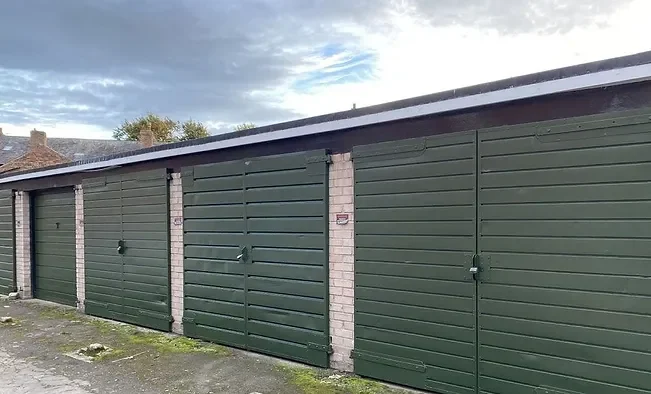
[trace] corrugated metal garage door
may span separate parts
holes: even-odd
[[[476,246],[476,159],[475,132],[374,145],[354,149],[355,183],[355,370],[358,374],[442,393],[475,393],[476,377],[475,283],[469,272]]]
[[[170,330],[169,245],[169,200],[167,171],[163,169],[153,171],[114,176],[84,181],[85,260],[86,280],[86,313],[166,331]]]
[[[35,192],[33,196],[33,214],[34,276],[33,280],[34,288],[34,297],[67,305],[75,305],[77,300],[76,291],[76,237],[74,189],[72,187],[65,189],[59,189],[48,191]]]
[[[482,393],[591,393],[626,394],[651,392],[651,123],[647,114],[626,118],[595,118],[480,132],[480,243],[482,270],[479,292],[480,389]]]
[[[14,205],[13,190],[0,190],[0,293],[3,293],[15,291],[15,260]]]
[[[185,309],[184,328],[187,335],[322,366],[328,366],[328,340],[327,243],[328,236],[327,213],[328,200],[327,179],[327,157],[324,151],[271,157],[193,167],[183,170],[185,252]]]

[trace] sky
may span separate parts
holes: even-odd
[[[112,130],[124,121],[151,112],[179,120],[193,119],[205,123],[213,134],[231,131],[235,124],[250,122],[262,125],[360,107],[576,64],[651,50],[650,0],[354,0],[5,0],[0,8],[0,126],[5,134],[27,135],[33,127],[47,132],[49,137],[111,138]]]

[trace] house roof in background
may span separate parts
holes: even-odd
[[[141,149],[142,145],[137,141],[98,140],[94,139],[68,138],[47,138],[47,146],[65,157],[70,161],[75,161],[86,160]],[[0,165],[15,159],[27,153],[30,145],[30,136],[18,136],[0,135]]]
[[[0,173],[8,173],[16,171],[22,171],[36,169],[42,167],[56,165],[69,162],[70,160],[65,156],[45,145],[36,145],[26,153],[18,157],[11,160],[0,166]]]

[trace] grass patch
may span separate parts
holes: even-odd
[[[130,334],[133,331],[135,331],[135,328],[131,326],[113,322],[91,318],[85,321],[97,329],[100,333],[105,335],[111,333],[116,333],[126,335]]]
[[[97,319],[87,317],[76,312],[76,310],[71,310],[55,307],[45,307],[40,312],[42,317],[54,319],[59,319],[76,320],[95,327],[99,333],[105,336],[113,333],[121,342],[150,346],[162,353],[202,353],[218,355],[230,355],[229,350],[225,347],[181,336],[175,336],[157,332],[141,330],[132,325]],[[106,357],[114,357],[114,352],[106,353]]]
[[[79,320],[83,317],[75,310],[71,309],[57,307],[43,307],[40,311],[40,316],[44,318],[54,319],[69,320]]]
[[[151,345],[160,352],[179,353],[206,353],[220,355],[229,355],[230,353],[226,348],[218,345],[203,342],[193,339],[181,336],[174,336],[152,332],[135,331],[129,334],[129,340],[133,343]]]
[[[94,361],[105,361],[114,360],[119,358],[123,356],[126,352],[125,350],[121,349],[111,349],[111,351],[107,352],[103,352],[94,358]]]
[[[299,388],[306,394],[384,394],[395,393],[395,391],[390,390],[381,384],[376,382],[364,379],[351,375],[342,375],[330,374],[325,371],[321,371],[309,368],[299,367],[281,367],[289,376],[292,383]]]

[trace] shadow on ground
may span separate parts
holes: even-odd
[[[212,393],[243,394],[257,393],[264,394],[389,394],[402,392],[371,381],[323,370],[308,368],[267,357],[178,336],[156,332],[79,314],[73,309],[34,300],[22,301],[1,300],[0,305],[0,316],[12,316],[13,323],[0,323],[0,358],[3,351],[13,359],[32,364],[37,368],[79,383],[89,393],[187,393],[208,394]],[[110,352],[100,352],[92,363],[68,356],[80,349],[97,343],[110,348]]]

